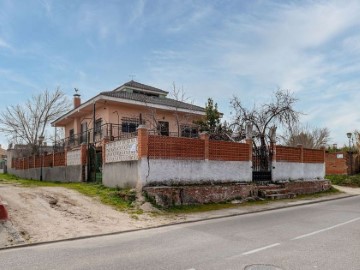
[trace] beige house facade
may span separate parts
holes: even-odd
[[[103,92],[81,104],[80,96],[77,92],[74,96],[74,108],[56,120],[52,124],[55,128],[60,127],[65,129],[66,144],[75,146],[84,142],[93,143],[100,143],[102,139],[107,138],[113,140],[135,133],[137,128],[140,124],[145,125],[149,132],[160,135],[167,136],[190,137],[197,136],[197,127],[193,123],[197,120],[201,119],[205,114],[204,108],[180,101],[168,98],[168,92],[154,87],[137,82],[132,80],[122,85],[111,91]]]

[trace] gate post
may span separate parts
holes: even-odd
[[[109,138],[107,137],[105,138],[103,138],[101,143],[102,151],[102,164],[106,163],[105,162],[106,156],[106,145],[109,141]]]
[[[253,125],[251,123],[247,123],[246,126],[246,142],[249,146],[249,160],[251,163],[251,168],[253,165],[252,157],[253,153],[253,146],[252,137]]]
[[[138,157],[139,161],[142,157],[147,157],[148,155],[148,142],[149,140],[148,135],[148,131],[145,125],[139,125],[137,129],[138,135]]]

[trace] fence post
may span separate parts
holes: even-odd
[[[64,166],[67,166],[67,153],[68,151],[66,147],[64,150]]]
[[[80,150],[81,152],[80,153],[81,165],[86,165],[87,163],[87,143],[83,142],[81,145]]]
[[[103,137],[101,145],[102,147],[102,164],[105,164],[106,152],[106,145],[109,141],[109,137],[108,136],[104,138]]]
[[[204,152],[204,157],[207,162],[209,159],[209,136],[208,132],[201,132],[200,135],[200,139],[203,140],[204,140],[204,147],[205,145]]]
[[[304,163],[304,149],[302,144],[298,144],[297,147],[300,148],[301,152],[300,157],[300,163]]]

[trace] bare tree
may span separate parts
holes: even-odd
[[[184,87],[178,88],[175,83],[174,81],[173,83],[173,87],[171,92],[170,93],[170,97],[177,101],[193,104],[193,103],[187,95],[183,88]],[[181,125],[185,123],[189,123],[189,121],[191,118],[190,114],[186,113],[181,113],[179,112],[179,108],[180,107],[175,104],[174,116],[176,121],[178,132],[178,136],[180,136],[182,131],[181,129]]]
[[[274,93],[273,100],[268,103],[258,106],[254,105],[253,109],[248,109],[243,105],[238,97],[234,96],[230,102],[235,112],[235,115],[231,126],[233,130],[243,130],[246,123],[252,124],[254,128],[254,135],[259,141],[261,147],[265,147],[267,135],[272,127],[283,126],[291,127],[298,122],[300,112],[295,111],[294,106],[297,100],[288,90],[279,90]]]
[[[50,92],[47,90],[37,95],[33,95],[30,99],[28,99],[24,105],[13,105],[8,107],[0,113],[0,132],[4,133],[9,139],[16,143],[29,144],[34,151],[36,148],[36,143],[39,137],[45,135],[45,131],[49,124],[71,108],[71,104],[63,92],[58,87],[54,92]]]
[[[178,88],[175,83],[174,81],[172,87],[170,94],[170,97],[174,99],[175,100],[183,102],[191,103],[191,104],[193,103],[187,95],[183,88],[184,87]]]
[[[317,149],[327,144],[329,140],[330,136],[330,132],[328,128],[312,128],[308,125],[303,126],[299,125],[295,125],[290,129],[281,137],[285,145],[290,146],[296,146],[300,144],[306,148],[313,148]]]

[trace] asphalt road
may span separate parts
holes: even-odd
[[[313,269],[360,270],[360,196],[355,197],[284,209],[233,217],[172,226],[108,236],[5,250],[0,251],[0,269],[87,269],[178,269],[182,270],[219,269],[245,269],[248,265],[260,264],[268,266],[249,267],[246,269],[257,270],[271,269],[302,270]]]

